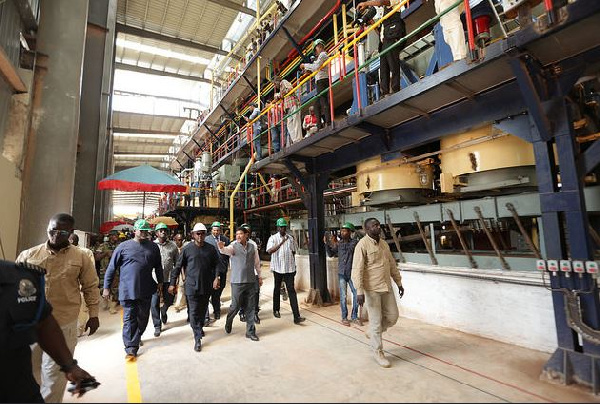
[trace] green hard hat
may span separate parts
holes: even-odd
[[[324,46],[325,46],[325,42],[321,39],[319,39],[321,38],[317,39],[313,42],[313,46],[315,47],[320,44]]]
[[[212,227],[220,227],[223,225],[218,221],[214,221],[211,226]]]
[[[348,229],[352,231],[355,231],[355,228],[353,224],[349,222],[345,222],[342,226],[342,229]]]
[[[281,227],[287,227],[287,222],[284,217],[280,218],[279,218],[276,223],[276,226]]]
[[[165,223],[161,222],[157,223],[155,227],[155,231],[157,231],[161,229],[168,229],[168,227]]]
[[[151,231],[152,229],[151,224],[150,226],[149,222],[144,219],[139,219],[135,222],[134,226],[134,230],[140,230]]]

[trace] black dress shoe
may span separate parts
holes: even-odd
[[[226,322],[225,327],[225,332],[228,334],[230,334],[232,330],[232,324]]]
[[[161,308],[161,320],[163,324],[167,324],[168,318],[166,310],[162,310]]]
[[[296,324],[300,324],[300,323],[305,321],[306,319],[303,317],[298,317],[294,319],[294,323]]]
[[[252,340],[253,341],[259,341],[259,337],[255,334],[246,334],[246,338],[248,338]]]
[[[273,313],[274,317],[279,318],[281,317],[280,312],[278,311],[273,311]]]
[[[154,335],[154,337],[159,337],[161,333],[161,329],[159,328],[155,328]]]
[[[246,315],[244,313],[240,313],[240,321],[242,322],[246,322]]]
[[[256,324],[260,324],[260,319],[258,315],[259,314],[255,314],[255,322]]]
[[[201,340],[197,340],[195,344],[194,349],[196,352],[200,352],[201,350]]]
[[[214,313],[214,319],[216,320],[220,319],[220,313]]]

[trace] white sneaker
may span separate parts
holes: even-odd
[[[387,358],[385,356],[382,350],[378,350],[374,352],[374,358],[378,365],[385,368],[390,368],[391,364]]]

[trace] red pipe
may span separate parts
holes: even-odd
[[[474,58],[475,44],[473,29],[473,24],[471,12],[469,2],[469,0],[464,0],[465,13],[465,17],[467,22],[468,40],[469,44],[469,48],[471,52],[471,58]]]
[[[324,22],[328,20],[341,5],[341,0],[337,0],[336,4],[332,7],[326,15],[313,27],[309,33],[298,42],[298,45],[301,46],[319,29]],[[291,50],[286,59],[283,63],[284,65],[290,59],[294,57],[299,54],[295,48]]]

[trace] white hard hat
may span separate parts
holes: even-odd
[[[207,229],[203,223],[196,223],[193,228],[192,232],[203,231],[207,231]]]

